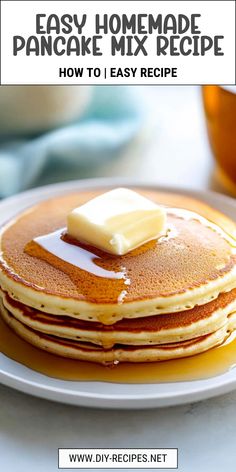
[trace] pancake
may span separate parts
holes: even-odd
[[[5,308],[21,323],[36,331],[54,336],[100,345],[107,349],[112,348],[115,344],[132,345],[145,345],[174,343],[191,339],[205,335],[217,330],[224,326],[228,323],[228,315],[236,310],[236,289],[229,292],[220,294],[217,299],[202,306],[197,306],[190,310],[177,313],[139,318],[121,320],[112,325],[104,325],[94,322],[88,322],[65,316],[59,316],[47,314],[26,306],[10,298],[8,294],[1,292],[2,302]]]
[[[235,329],[236,323],[236,314],[231,315],[231,319],[227,326],[221,328],[210,334],[186,341],[162,345],[144,346],[126,346],[117,344],[111,349],[105,349],[90,343],[85,343],[47,335],[34,330],[21,323],[12,316],[0,301],[0,309],[4,320],[18,335],[31,344],[39,348],[47,351],[53,354],[68,358],[105,364],[115,364],[121,362],[152,362],[176,359],[190,356],[198,354],[222,344],[230,336],[230,330]]]
[[[154,201],[199,211],[203,217],[177,208],[167,208],[168,234],[157,242],[152,241],[124,256],[113,256],[86,246],[82,248],[88,254],[97,270],[95,274],[80,267],[80,250],[78,246],[78,263],[72,265],[45,250],[32,240],[38,237],[55,231],[65,226],[68,212],[93,197],[96,193],[86,192],[58,197],[35,206],[17,217],[2,229],[1,240],[1,260],[0,283],[3,289],[14,299],[26,305],[46,313],[58,315],[66,315],[82,320],[112,324],[124,318],[130,319],[189,310],[195,306],[207,303],[216,298],[220,293],[232,290],[236,285],[236,255],[235,240],[232,236],[236,234],[234,222],[202,203],[186,197],[143,191],[141,193]],[[96,275],[100,271],[102,275]]]

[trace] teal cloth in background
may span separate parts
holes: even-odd
[[[40,185],[40,180],[45,174],[50,175],[50,181],[65,180],[65,174],[71,178],[80,178],[80,170],[85,167],[95,166],[107,159],[111,159],[120,154],[138,133],[144,121],[145,114],[143,102],[139,98],[138,90],[132,87],[105,86],[94,88],[92,100],[89,107],[80,119],[64,126],[43,133],[36,136],[26,136],[18,138],[9,137],[5,140],[0,138],[0,197],[5,197],[33,186]]]

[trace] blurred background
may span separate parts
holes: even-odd
[[[177,186],[186,188],[211,189],[236,195],[236,96],[234,87],[206,86],[202,88],[193,86],[103,86],[99,87],[71,86],[10,86],[0,88],[0,198],[5,197],[26,189],[50,183],[68,180],[98,177],[125,177],[155,183],[161,186]]]

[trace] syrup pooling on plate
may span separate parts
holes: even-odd
[[[29,344],[18,336],[6,325],[4,321],[0,317],[0,352],[10,358],[30,368],[47,376],[64,380],[77,381],[99,381],[121,383],[152,383],[175,382],[189,381],[205,379],[223,374],[236,366],[236,343],[235,334],[230,335],[226,342],[220,346],[201,354],[186,358],[161,362],[149,363],[124,363],[109,367],[89,362],[83,362],[65,358],[50,354]]]
[[[129,301],[130,290],[134,285],[134,273],[130,274],[130,266],[136,270],[136,291],[133,298],[143,295],[144,299],[156,294],[156,285],[158,294],[165,296],[173,293],[173,289],[178,290],[191,289],[193,284],[200,283],[203,277],[207,285],[211,278],[217,276],[221,278],[222,273],[217,272],[218,261],[216,260],[215,247],[217,248],[217,254],[223,269],[227,272],[230,268],[229,262],[234,262],[231,258],[231,252],[229,247],[225,243],[224,237],[220,240],[216,238],[216,233],[209,234],[197,224],[191,221],[184,225],[184,219],[180,217],[174,217],[171,214],[171,221],[178,230],[177,236],[173,238],[169,238],[166,243],[165,241],[155,241],[147,247],[140,247],[134,254],[130,254],[125,259],[116,258],[116,264],[110,265],[110,260],[107,265],[104,257],[97,258],[96,264],[105,270],[116,272],[120,272],[122,267],[126,267],[126,275],[131,281],[131,285],[126,287],[128,294],[120,292],[121,296],[125,295],[125,302],[122,307],[126,315],[125,309],[129,307],[128,301]],[[80,300],[80,285],[77,285],[78,297],[76,291],[76,281],[74,278],[74,292],[72,287],[70,292],[63,291],[64,283],[67,284],[72,265],[64,261],[65,269],[61,264],[63,261],[38,245],[35,241],[31,253],[25,254],[25,257],[22,256],[22,250],[29,241],[34,239],[43,234],[53,232],[58,228],[64,226],[65,222],[63,219],[56,221],[53,217],[53,208],[57,215],[56,209],[58,205],[52,204],[51,211],[51,218],[47,216],[47,220],[44,227],[44,219],[40,220],[37,226],[37,218],[35,218],[36,226],[33,218],[29,223],[29,234],[25,229],[24,224],[16,227],[16,235],[26,235],[23,239],[21,247],[16,252],[15,248],[18,238],[14,237],[12,242],[13,248],[12,252],[9,251],[9,256],[10,268],[13,264],[13,271],[15,268],[14,261],[21,262],[22,257],[24,265],[23,281],[27,287],[33,277],[33,281],[39,276],[45,285],[45,291],[50,294],[51,287],[49,281],[51,275],[51,280],[56,281],[55,286],[62,298],[68,293]],[[95,279],[100,280],[100,285],[106,285],[103,289],[104,293],[109,291],[109,286],[106,286],[107,279],[93,274],[89,274]],[[172,286],[180,269],[181,263],[183,261],[183,279],[178,280],[179,286]],[[186,271],[193,265],[194,277],[190,278],[192,274],[188,272],[190,282],[186,276]],[[194,244],[191,245],[191,235],[199,234],[202,231],[200,238],[194,238]],[[113,284],[123,283],[123,279],[109,279]],[[94,310],[97,309],[97,305],[103,300],[101,296],[94,305]],[[196,271],[200,264],[199,260],[201,256],[203,264],[200,271]],[[205,269],[205,261],[211,259],[211,265]],[[184,246],[187,230],[189,230],[189,239]],[[9,234],[5,238],[5,249],[9,247],[7,243]],[[84,269],[78,269],[85,277],[87,273]],[[158,365],[158,381],[161,381],[160,369]],[[153,293],[148,287],[153,280]],[[159,365],[165,364],[162,368],[166,370],[168,365],[166,362]],[[47,215],[47,208],[44,206],[42,211]],[[76,365],[81,367],[80,371],[83,369],[81,363],[76,363]],[[202,254],[199,249],[203,241]],[[40,213],[35,210],[36,216],[40,217]],[[141,369],[142,365],[138,364],[136,369]],[[119,364],[116,372],[121,371]],[[93,295],[93,291],[90,286],[90,294]],[[55,271],[53,265],[60,269]],[[43,261],[39,261],[40,253]],[[139,285],[137,279],[141,275]],[[182,256],[185,251],[185,261]],[[38,252],[34,252],[36,245]],[[47,275],[41,278],[42,273]],[[156,258],[153,264],[154,254]],[[18,259],[15,258],[15,254],[17,254]],[[174,368],[180,365],[176,366],[171,363]],[[87,299],[91,302],[91,297]],[[148,274],[151,269],[153,272]],[[28,222],[26,217],[24,221]],[[133,264],[130,262],[133,258]],[[32,274],[29,274],[31,268]],[[147,369],[147,365],[145,365],[145,370]],[[97,255],[94,251],[90,251]],[[118,305],[116,297],[116,305]],[[94,374],[93,378],[97,378]],[[132,370],[135,367],[131,366]],[[225,265],[223,266],[222,261]]]

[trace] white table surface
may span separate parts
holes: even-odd
[[[223,470],[230,472],[236,471],[236,449],[235,445],[236,425],[236,392],[203,402],[177,407],[143,411],[108,411],[73,407],[54,403],[24,395],[0,385],[0,472],[53,472],[57,470],[57,447],[179,447],[179,471],[184,472],[218,472]],[[152,87],[142,91],[150,100],[150,124],[145,131],[145,135],[132,146],[125,155],[113,162],[91,172],[86,176],[123,176],[154,180],[161,185],[171,185],[201,189],[214,188],[215,184],[211,177],[213,165],[206,137],[200,100],[200,89],[193,87]]]

